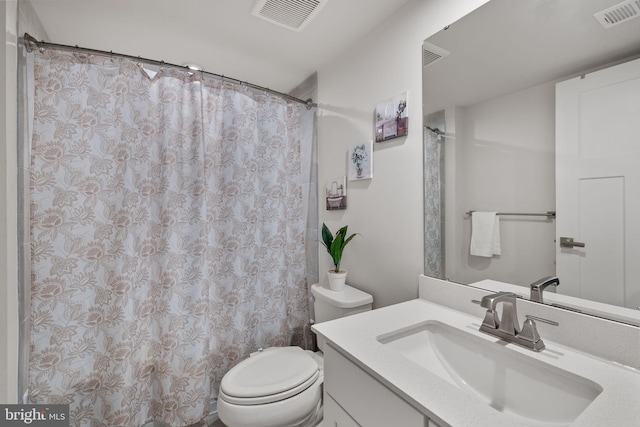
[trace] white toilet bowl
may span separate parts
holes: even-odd
[[[236,365],[223,378],[218,397],[218,415],[227,427],[292,427],[304,424],[311,425],[321,412],[323,373],[321,356],[297,347],[273,347],[254,355]]]
[[[321,352],[315,353],[296,347],[273,347],[257,353],[235,365],[222,379],[217,402],[218,416],[227,427],[282,427],[315,426],[322,417],[322,388],[324,377],[323,361]],[[317,322],[322,322],[370,310],[372,306],[372,296],[368,294],[346,285],[344,291],[333,291],[315,284],[310,287],[315,300],[314,309]],[[318,346],[323,350],[324,342],[318,339]]]

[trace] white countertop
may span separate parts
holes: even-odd
[[[314,325],[313,330],[326,339],[343,354],[416,408],[438,423],[458,427],[517,426],[513,421],[469,394],[378,342],[377,337],[427,321],[436,320],[495,343],[498,339],[478,331],[483,320],[422,299],[410,301],[332,321]],[[595,358],[547,340],[542,336],[547,348],[539,353],[508,343],[507,348],[590,380],[600,385],[604,389],[571,426],[578,427],[604,426],[631,427],[640,427],[640,372]]]

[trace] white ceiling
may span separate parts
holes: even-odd
[[[329,0],[316,17],[300,32],[287,29],[250,15],[255,0],[29,0],[49,36],[48,42],[78,46],[126,54],[178,64],[195,63],[202,65],[206,71],[224,75],[283,92],[288,92],[325,64],[330,62],[353,43],[384,23],[384,20],[409,0]]]

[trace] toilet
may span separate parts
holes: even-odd
[[[322,351],[325,344],[323,340],[318,339],[319,352],[314,352],[293,346],[268,348],[254,353],[228,371],[221,381],[217,405],[219,418],[228,427],[282,427],[315,426],[322,418],[322,385],[324,380]],[[371,310],[373,299],[371,295],[347,285],[343,291],[333,291],[317,284],[310,286],[314,300],[315,322],[319,323]]]

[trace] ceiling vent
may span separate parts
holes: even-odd
[[[423,50],[422,54],[423,68],[433,64],[443,58],[449,55],[449,52],[439,47],[428,42],[423,42]]]
[[[610,28],[619,24],[623,23],[640,16],[640,0],[629,0],[597,13],[594,16],[598,22],[606,28]]]
[[[297,31],[301,31],[319,12],[328,0],[257,0],[252,11],[253,15],[280,26]]]

